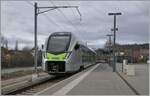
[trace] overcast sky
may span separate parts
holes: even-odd
[[[102,48],[107,39],[106,35],[108,34],[112,34],[113,33],[109,30],[113,27],[113,18],[112,16],[108,16],[108,12],[122,12],[122,16],[117,16],[117,28],[118,26],[117,38],[116,42],[121,44],[142,43],[146,43],[150,40],[148,40],[149,36],[149,5],[150,3],[145,1],[144,2],[136,1],[106,1],[108,2],[100,1],[38,1],[38,5],[41,6],[68,5],[66,6],[71,5],[79,6],[79,9],[82,15],[82,19],[80,22],[80,17],[76,9],[65,9],[53,10],[43,14],[38,15],[38,45],[44,44],[45,40],[51,33],[61,31],[67,31],[75,33],[80,39],[88,43],[88,45],[94,48]],[[1,8],[2,6],[1,15],[1,29],[2,35],[3,35],[8,39],[10,48],[14,48],[16,40],[20,41],[19,42],[19,47],[22,48],[25,46],[33,47],[34,43],[34,7],[31,5],[34,4],[34,1],[2,1]]]

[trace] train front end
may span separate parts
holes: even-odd
[[[70,53],[67,52],[70,44],[71,38],[71,34],[64,32],[65,33],[58,32],[56,33],[51,34],[47,41],[47,43],[45,47],[45,51],[43,55],[43,69],[48,73],[52,75],[62,75],[66,73],[66,61]]]

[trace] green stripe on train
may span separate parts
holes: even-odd
[[[47,60],[50,61],[64,61],[66,58],[67,53],[63,53],[55,55],[50,53],[46,53],[47,57]]]

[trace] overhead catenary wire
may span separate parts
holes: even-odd
[[[69,20],[63,12],[59,9],[58,10],[62,15],[63,13],[64,18],[74,27],[76,31],[79,31],[79,29]]]
[[[79,31],[79,29],[75,26],[74,25],[66,16],[60,9],[57,9],[57,11],[59,11],[63,16],[71,25],[76,31]],[[51,20],[53,19],[50,19],[50,17],[46,16],[44,17],[48,18],[48,20],[53,22],[53,23],[55,22]],[[29,5],[34,6],[30,1],[26,1]],[[55,4],[50,0],[53,6],[55,6]],[[56,23],[55,24],[56,26],[60,26]],[[79,11],[79,10],[78,9],[78,11]],[[80,13],[79,12],[79,14],[80,14]]]
[[[81,28],[85,31],[83,32],[88,32],[84,29],[86,28],[83,28],[82,24],[80,23],[82,22],[78,23],[80,24],[80,30]],[[78,8],[77,9],[77,10],[80,16],[80,21],[81,21],[82,17],[82,16]],[[67,5],[71,6],[70,3],[66,1]],[[71,10],[75,17],[75,14],[72,8]]]
[[[27,0],[25,2],[29,4],[29,5],[34,7],[34,4]]]
[[[45,14],[43,14],[47,19],[48,20],[57,26],[64,31],[65,28],[61,26],[56,23],[55,24],[55,20],[54,22],[50,17]]]
[[[56,26],[57,26],[62,30],[66,29],[55,22],[55,21],[50,18],[50,16],[45,15],[47,14],[41,14],[46,17],[49,22],[50,20],[50,23],[52,23]],[[29,1],[24,1],[31,6],[33,6],[34,8],[34,4]]]
[[[85,32],[87,32],[87,29],[86,31],[85,27],[82,26],[82,22],[79,23],[80,27],[80,31],[81,29]],[[71,6],[69,2],[67,1],[66,0],[67,5]],[[71,10],[72,12],[75,17],[75,14],[72,8]],[[79,10],[76,11],[78,11],[80,16],[81,16],[81,14]],[[81,21],[81,20],[80,19],[80,21]]]
[[[75,13],[71,7],[71,10],[74,16],[76,17]],[[71,6],[69,2],[67,0],[66,2],[68,6]]]
[[[70,23],[75,30],[79,32],[79,29],[69,20],[63,12],[59,9],[56,10],[59,11],[68,22],[69,23]],[[53,6],[56,6],[53,2],[52,0],[49,0]]]
[[[76,8],[76,9],[80,16],[80,22],[82,20],[82,16],[78,8]],[[74,11],[73,10],[72,8],[71,10],[74,16],[76,16]],[[66,0],[67,5],[71,6],[69,2],[67,1]]]

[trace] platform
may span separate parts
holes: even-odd
[[[135,90],[136,88],[136,92],[137,90],[139,94],[144,95],[148,95],[149,93],[149,64],[141,63],[137,64],[135,63],[131,65],[134,65],[135,69],[135,75],[133,76],[129,76],[123,73],[122,70],[122,64],[121,63],[117,63],[117,70],[122,77],[124,77],[125,80],[128,81],[129,84],[133,87],[134,87]]]
[[[46,89],[45,89],[35,95],[135,95],[135,94],[126,84],[115,72],[112,72],[112,68],[107,65],[109,64],[96,64],[98,65],[94,65],[94,66],[87,69],[82,72],[78,73],[71,77],[56,84]]]

